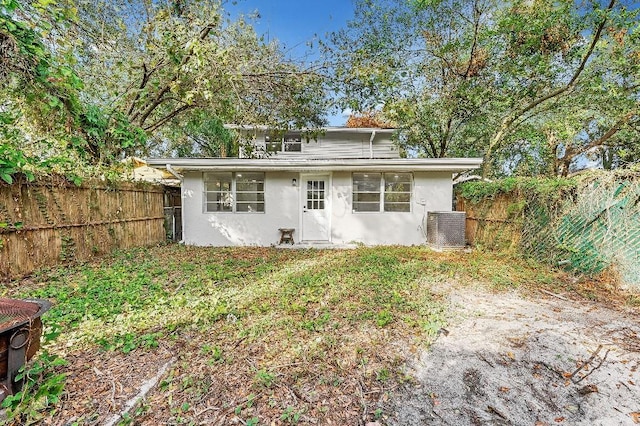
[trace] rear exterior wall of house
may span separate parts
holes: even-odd
[[[328,225],[326,242],[336,244],[361,243],[368,245],[411,245],[424,244],[426,240],[424,226],[427,211],[450,211],[452,206],[452,172],[411,172],[411,197],[409,211],[397,212],[380,211],[376,212],[353,212],[353,173],[342,171],[308,174],[294,172],[264,172],[264,203],[254,212],[227,211],[207,212],[205,186],[206,172],[185,172],[182,188],[184,232],[183,236],[185,244],[203,246],[267,246],[278,244],[280,236],[279,228],[294,228],[294,241],[299,244],[306,234],[304,229],[307,199],[305,182],[320,174],[327,181],[326,202]]]

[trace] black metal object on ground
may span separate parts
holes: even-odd
[[[23,300],[0,298],[0,402],[8,395],[20,390],[23,383],[14,381],[19,369],[39,350],[42,328],[41,315],[50,309],[51,305],[49,301],[36,299],[32,300]]]

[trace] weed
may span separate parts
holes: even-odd
[[[633,295],[629,295],[628,298],[627,302],[629,306],[640,307],[640,296]]]
[[[300,421],[301,413],[299,412],[294,410],[294,408],[289,406],[284,411],[280,417],[280,420],[282,420],[290,424],[296,424]]]
[[[223,356],[222,351],[219,346],[204,345],[201,350],[202,355],[210,355],[210,364],[223,362],[224,360]]]
[[[379,408],[374,411],[374,416],[375,420],[377,420],[381,419],[383,414],[383,410]]]
[[[376,323],[379,327],[383,327],[393,322],[393,315],[387,310],[383,310],[378,313],[376,319]]]
[[[256,370],[254,382],[257,384],[264,387],[269,388],[273,385],[275,378],[275,374],[271,373],[264,369],[261,369],[257,371]]]
[[[7,417],[21,424],[32,424],[44,418],[46,410],[58,402],[62,394],[66,375],[56,372],[56,368],[66,365],[66,361],[58,356],[49,354],[46,350],[43,350],[36,361],[30,366],[23,366],[16,377],[16,381],[24,380],[22,390],[13,395],[7,396],[2,403],[2,408],[6,409]]]
[[[489,253],[474,253],[462,256],[436,254],[421,247],[361,247],[352,251],[282,251],[262,248],[216,249],[168,245],[151,249],[124,250],[95,263],[38,272],[38,285],[11,286],[8,296],[51,299],[55,304],[43,319],[45,341],[55,341],[55,347],[63,348],[70,343],[80,350],[93,350],[97,347],[127,353],[136,350],[149,350],[184,339],[186,330],[199,351],[185,356],[185,362],[200,362],[211,370],[234,369],[248,347],[259,348],[260,369],[246,371],[238,366],[237,370],[256,392],[274,388],[278,380],[307,380],[311,368],[318,372],[319,380],[339,393],[350,369],[365,380],[404,381],[393,361],[398,356],[390,339],[410,333],[418,337],[412,344],[427,343],[446,323],[446,304],[431,294],[431,283],[451,281],[453,285],[474,281],[492,284],[494,276],[508,277],[509,286],[534,285],[541,282],[554,282],[553,272],[545,273],[537,267]],[[26,396],[5,399],[10,421],[16,422],[45,415],[61,391],[64,378],[50,368],[48,373],[41,373],[33,387],[25,386]],[[213,387],[215,375],[187,377],[170,372],[157,389],[176,398],[172,422],[187,417],[179,404],[191,397],[206,395]],[[292,424],[299,421],[301,414],[289,406],[280,422]],[[243,409],[255,406],[255,397],[251,397],[235,409],[246,418],[257,414]],[[49,407],[27,414],[34,401],[43,400],[45,394]],[[266,395],[268,408],[285,407],[278,396]],[[297,365],[289,371],[282,371],[273,366],[292,363]]]
[[[159,338],[163,335],[160,333],[148,333],[141,335],[138,339],[142,347],[149,349],[156,348],[159,346]]]
[[[247,398],[246,406],[247,408],[251,408],[255,402],[256,396],[255,394],[250,394]]]
[[[381,382],[385,382],[389,380],[390,376],[390,373],[388,369],[386,368],[381,368],[376,374],[376,379]]]
[[[122,416],[122,420],[118,423],[118,426],[125,426],[133,424],[134,420],[132,416],[128,413],[124,413]]]

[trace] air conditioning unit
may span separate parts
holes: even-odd
[[[434,248],[439,249],[457,249],[465,247],[465,236],[466,212],[448,211],[434,211],[428,212],[426,228],[427,230],[427,243]]]

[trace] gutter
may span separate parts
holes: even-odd
[[[158,158],[146,160],[151,167],[166,168],[177,174],[176,169],[181,172],[190,171],[216,170],[221,171],[234,171],[240,169],[247,171],[289,171],[293,172],[334,171],[433,171],[461,172],[481,167],[482,158],[423,159],[402,159],[398,158],[390,159],[285,159],[238,159],[229,158],[225,159],[211,158]]]
[[[183,176],[174,169],[171,164],[167,163],[165,167],[167,171],[175,177],[180,180],[180,181],[182,185],[183,180]]]
[[[373,141],[376,135],[376,130],[373,130],[370,137],[369,144],[370,157],[368,158],[372,159],[374,158],[373,155]]]

